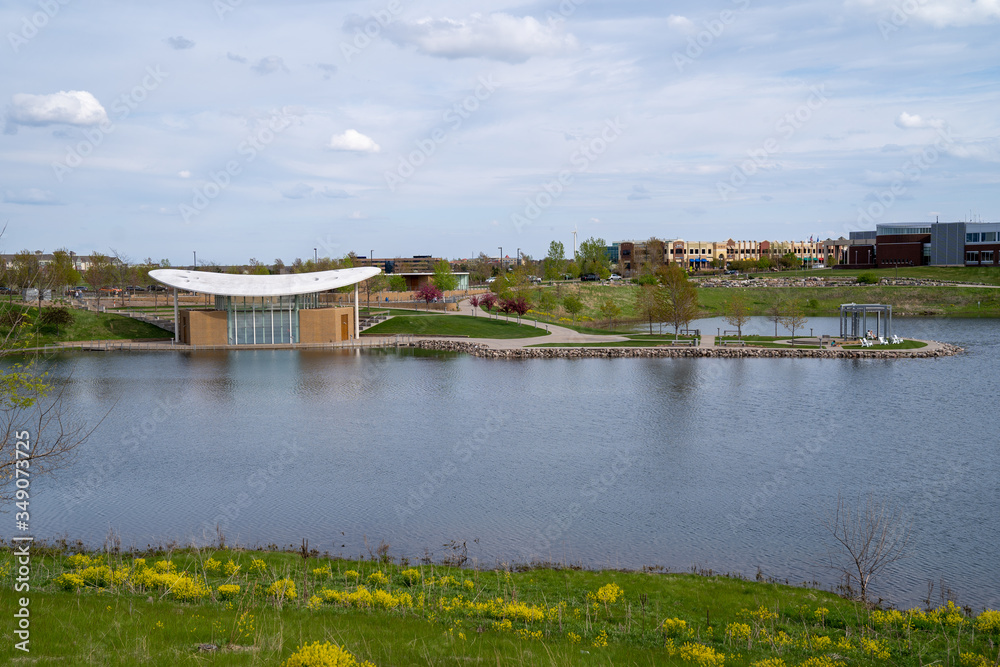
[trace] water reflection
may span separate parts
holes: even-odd
[[[994,323],[985,321],[910,320],[893,324],[908,335],[966,342],[969,354],[941,360],[677,359],[488,360],[418,351],[270,351],[182,353],[66,354],[54,366],[79,414],[88,419],[112,409],[68,475],[39,482],[37,511],[47,536],[68,534],[99,545],[111,526],[129,543],[202,540],[220,524],[230,540],[251,544],[298,544],[302,538],[333,553],[365,554],[364,539],[389,542],[395,555],[419,556],[451,540],[465,541],[481,563],[542,558],[594,566],[666,565],[676,570],[696,565],[722,570],[835,583],[821,563],[829,550],[820,522],[839,494],[875,489],[907,505],[915,526],[914,556],[883,581],[877,594],[915,605],[929,581],[945,577],[970,605],[1000,593],[1000,572],[986,557],[1000,540],[994,406],[1000,372]],[[158,407],[168,412],[166,420],[151,420]]]

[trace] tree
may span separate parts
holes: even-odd
[[[364,281],[364,289],[366,293],[366,302],[371,306],[372,296],[373,293],[377,294],[386,289],[389,285],[389,278],[382,272]]]
[[[393,274],[388,277],[388,289],[393,292],[403,292],[407,290],[406,280],[402,275]]]
[[[663,316],[663,299],[661,294],[659,293],[662,288],[658,285],[640,285],[635,294],[635,312],[642,320],[648,320],[649,326],[649,333],[652,334],[652,325],[654,321],[660,321]]]
[[[248,266],[248,271],[250,275],[270,275],[270,271],[267,265],[254,258],[250,258]]]
[[[729,324],[737,328],[739,338],[742,339],[742,327],[750,321],[749,308],[746,298],[746,296],[742,290],[731,290],[731,294],[724,304],[724,320]]]
[[[51,288],[61,294],[66,286],[71,285],[76,285],[80,280],[80,273],[75,269],[70,253],[67,249],[63,248],[53,252],[53,259],[47,268],[48,281]]]
[[[90,287],[96,291],[97,297],[97,307],[100,308],[101,290],[108,287],[111,283],[113,279],[112,265],[109,257],[100,253],[95,252],[90,255],[90,261],[88,266],[84,273],[84,278]]]
[[[775,326],[775,338],[778,335],[777,330],[778,326],[782,321],[785,310],[784,300],[779,294],[775,293],[767,307],[766,312],[769,320],[773,322]]]
[[[12,260],[12,268],[10,277],[14,284],[20,291],[31,287],[40,287],[42,280],[42,271],[39,259],[37,254],[25,249],[15,254]]]
[[[477,294],[470,297],[469,302],[473,309],[473,313],[474,317],[476,316],[478,311],[481,304],[481,296]]]
[[[531,308],[526,298],[522,295],[515,295],[502,300],[502,310],[506,313],[513,312],[517,314],[518,318],[518,324],[521,325],[521,319],[526,312]]]
[[[429,309],[429,305],[432,301],[436,301],[444,296],[441,290],[431,283],[427,283],[418,289],[416,293],[417,299],[426,301],[428,311]]]
[[[564,272],[564,268],[566,263],[564,243],[553,240],[550,243],[548,254],[543,261],[543,272],[545,280],[554,280],[559,279]]]
[[[479,301],[480,306],[484,308],[489,312],[493,312],[492,311],[497,302],[497,296],[492,292],[488,292],[480,296]]]
[[[453,291],[457,286],[458,280],[452,271],[450,263],[447,260],[443,259],[434,265],[433,275],[431,279],[434,285],[443,292]]]
[[[867,604],[870,583],[880,573],[891,564],[905,557],[910,537],[910,526],[900,506],[870,493],[852,506],[839,494],[834,515],[824,520],[823,525],[843,551],[840,559],[830,554],[830,567],[842,574],[846,591],[853,595],[856,587],[860,601]]]
[[[659,270],[658,274],[662,288],[663,313],[665,321],[672,323],[675,328],[675,340],[678,335],[681,326],[686,327],[698,314],[698,296],[695,286],[691,284],[683,270],[676,263],[670,262]]]
[[[567,312],[571,314],[575,320],[578,313],[582,311],[583,308],[583,304],[579,297],[573,294],[569,294],[563,298],[563,306]]]
[[[470,279],[473,283],[480,284],[484,283],[489,276],[493,275],[491,263],[492,259],[484,253],[480,252],[478,256],[469,265]]]
[[[119,293],[122,307],[124,305],[125,296],[128,292],[128,287],[135,283],[135,272],[130,259],[127,255],[111,247],[111,267],[112,279],[111,284],[115,286],[120,290]]]
[[[39,324],[43,326],[53,326],[58,336],[60,326],[71,324],[74,318],[68,309],[64,308],[46,308],[42,310],[38,320]]]
[[[611,276],[610,262],[606,251],[607,245],[604,239],[592,237],[583,242],[580,247],[577,260],[580,265],[580,274],[595,273],[602,279],[606,279]]]
[[[796,302],[787,302],[783,313],[780,319],[781,323],[792,333],[792,346],[795,347],[795,330],[803,327],[808,320],[803,313],[800,305]]]

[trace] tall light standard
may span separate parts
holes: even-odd
[[[516,267],[520,267],[521,263],[521,261],[520,248],[517,248],[517,253],[516,257],[517,257],[516,263]]]
[[[196,251],[193,251],[193,261],[192,270],[196,270],[197,265],[196,256]]]
[[[501,246],[497,248],[499,248],[500,255],[499,253],[499,264],[500,272],[503,273],[503,257],[502,246]]]
[[[369,258],[370,266],[374,266],[374,252],[372,248],[370,251]]]
[[[316,264],[317,266],[318,264],[318,249],[314,247],[314,269]]]

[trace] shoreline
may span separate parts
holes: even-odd
[[[446,340],[418,340],[404,346],[419,349],[466,353],[479,358],[500,359],[557,358],[724,358],[733,359],[778,358],[863,359],[898,359],[931,358],[954,356],[965,352],[964,348],[934,341],[920,341],[928,343],[928,347],[910,350],[872,349],[868,350],[826,349],[794,349],[742,347],[603,347],[497,348],[484,343]]]

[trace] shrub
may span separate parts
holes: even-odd
[[[401,574],[404,584],[408,586],[412,586],[418,583],[422,577],[420,570],[413,568],[402,570]]]
[[[284,667],[375,667],[374,663],[367,661],[361,662],[353,655],[339,646],[328,642],[321,643],[317,641],[312,644],[303,646],[291,655],[284,664]]]
[[[879,278],[877,274],[873,272],[866,272],[859,274],[857,280],[858,284],[879,284]]]
[[[228,600],[236,597],[240,593],[241,587],[238,585],[223,584],[217,588],[219,600]]]
[[[385,586],[389,582],[389,578],[381,571],[377,571],[370,574],[367,578],[368,584],[374,587]]]
[[[277,580],[270,585],[267,590],[267,594],[282,599],[294,600],[297,596],[295,584],[291,579],[287,578]]]

